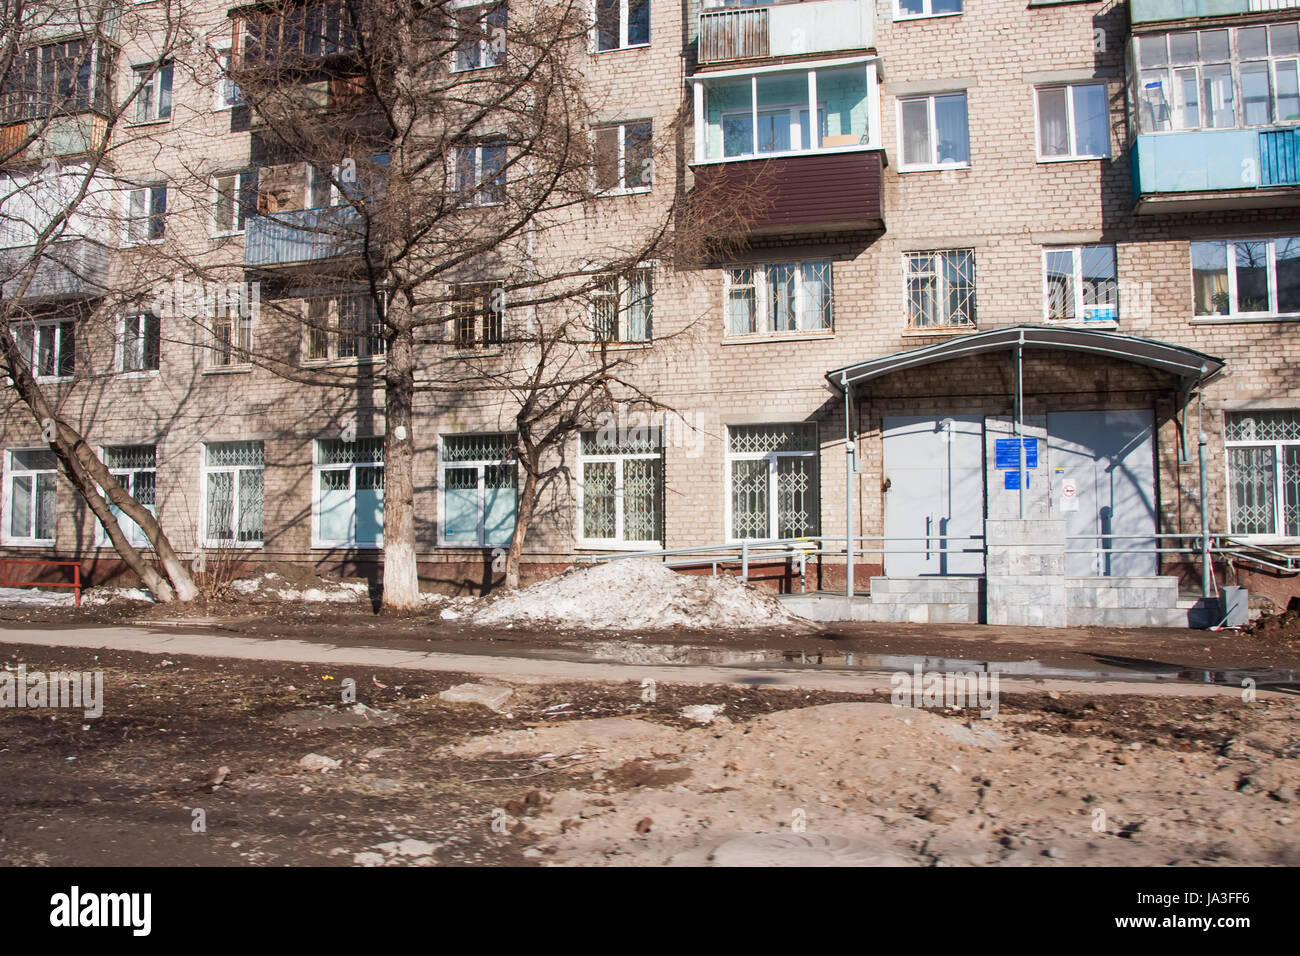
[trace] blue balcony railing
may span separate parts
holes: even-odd
[[[1234,192],[1300,185],[1300,128],[1204,130],[1140,135],[1133,146],[1130,157],[1135,198],[1184,193]]]
[[[252,216],[246,221],[244,260],[245,266],[275,266],[305,263],[356,254],[361,248],[362,218],[353,206],[334,206],[302,210],[280,212],[272,216]]]

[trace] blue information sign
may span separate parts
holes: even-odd
[[[1016,439],[998,439],[995,443],[995,453],[996,469],[1019,469],[1019,453]],[[1034,438],[1023,438],[1025,453],[1025,467],[1029,469],[1036,468],[1038,461],[1038,440]]]
[[[1013,471],[1009,470],[1004,472],[1004,490],[1019,490],[1020,485],[1019,482],[1020,474],[1018,470]],[[1026,483],[1026,488],[1029,488],[1031,476],[1027,470],[1025,475]]]

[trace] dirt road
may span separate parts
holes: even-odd
[[[502,712],[439,700],[439,692],[472,678],[403,650],[408,669],[358,660],[354,647],[325,662],[192,657],[174,634],[138,634],[134,640],[164,642],[150,652],[23,645],[23,631],[0,631],[0,661],[6,668],[101,670],[107,687],[104,715],[0,708],[0,858],[11,864],[310,864],[375,865],[701,863],[725,864],[896,863],[900,865],[1298,863],[1295,788],[1300,785],[1300,705],[1296,697],[1198,688],[1193,696],[1163,686],[1003,683],[998,714],[890,707],[888,681],[866,684],[862,674],[787,669],[783,677],[795,684],[830,678],[838,690],[710,683],[708,668],[690,669],[693,683],[646,677],[646,667],[532,660],[489,679],[514,691]],[[718,718],[703,726],[681,716],[684,706],[712,704]],[[602,682],[547,668],[557,666],[604,668]],[[361,711],[343,702],[339,687],[347,676],[355,680]],[[45,640],[86,641],[73,632],[43,630]],[[513,659],[479,657],[484,667]]]

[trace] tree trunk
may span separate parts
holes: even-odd
[[[524,486],[520,497],[513,537],[506,554],[506,565],[504,586],[511,590],[518,589],[520,581],[519,561],[535,507],[538,486],[535,467],[525,467],[525,475]]]
[[[176,592],[127,539],[111,509],[95,485],[104,483],[96,478],[87,463],[92,461],[101,468],[109,483],[139,511],[146,511],[121,488],[79,433],[57,418],[21,356],[7,323],[0,326],[0,346],[15,389],[34,416],[50,446],[62,464],[65,474],[96,516],[118,554],[160,604],[175,600]]]
[[[413,610],[420,606],[414,519],[413,429],[412,412],[414,389],[414,338],[409,315],[390,314],[389,320],[396,328],[388,347],[385,371],[385,416],[386,422],[384,496],[384,558],[382,607],[386,610]],[[404,301],[399,304],[395,295],[392,308],[409,310],[409,303]]]

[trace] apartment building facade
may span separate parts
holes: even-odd
[[[861,590],[869,579],[938,580],[950,592],[991,575],[990,522],[1054,521],[1069,542],[1059,577],[1143,580],[1193,571],[1201,523],[1241,544],[1240,580],[1279,599],[1296,591],[1288,574],[1266,567],[1300,543],[1300,384],[1292,373],[1300,314],[1300,8],[1248,0],[814,0],[769,4],[652,0],[596,0],[583,72],[599,107],[589,119],[605,191],[573,238],[572,256],[608,243],[674,196],[762,195],[719,259],[683,267],[661,260],[613,281],[592,304],[607,343],[625,350],[639,385],[675,413],[596,420],[563,451],[568,477],[547,488],[525,548],[525,572],[545,573],[589,554],[820,537],[829,551],[858,535],[848,566]],[[328,240],[330,218],[348,216],[331,176],[260,148],[256,118],[240,99],[237,68],[272,22],[262,8],[197,10],[196,42],[160,58],[147,2],[127,8],[95,68],[81,128],[94,129],[95,97],[144,88],[89,217],[66,240],[26,291],[21,336],[40,380],[183,551],[236,551],[250,563],[286,559],[345,574],[377,570],[383,531],[383,322],[367,295],[305,288],[302,277],[347,254]],[[488,392],[420,398],[415,409],[417,530],[422,578],[455,588],[481,586],[513,528],[519,473],[510,459],[513,407]],[[116,566],[101,530],[60,479],[31,414],[11,400],[3,418],[3,548],[8,555],[76,557],[106,573]],[[112,298],[138,277],[144,256],[175,249],[174,262],[231,262],[229,295],[196,325]],[[514,315],[491,306],[495,275],[466,273],[461,308],[446,337],[421,344],[420,363],[492,360]],[[356,370],[355,388],[310,387],[247,359],[278,334],[264,316],[287,303],[309,318],[283,346],[300,367]],[[58,162],[75,162],[76,146],[54,144],[8,163],[8,209]],[[458,161],[489,205],[505,148],[484,141]],[[491,69],[499,10],[484,7],[482,39],[457,47],[455,69]],[[843,588],[847,562],[826,555],[819,583]],[[647,145],[673,130],[682,161],[670,163]],[[379,148],[351,159],[362,175],[383,173]],[[315,78],[325,97],[346,95],[346,74]],[[15,227],[5,242],[11,259],[31,240]],[[32,56],[71,37],[54,31]],[[7,112],[8,137],[24,118]]]

